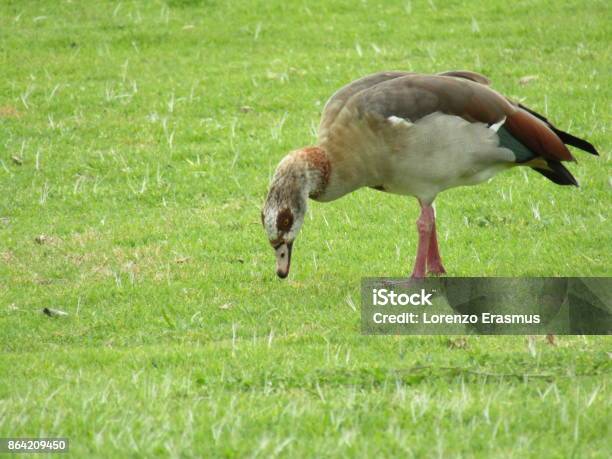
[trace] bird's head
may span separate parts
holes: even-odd
[[[308,197],[316,197],[327,183],[327,176],[322,174],[320,165],[314,161],[316,155],[324,154],[321,149],[314,147],[295,151],[286,156],[279,164],[273,177],[268,194],[261,213],[262,223],[268,239],[276,254],[276,272],[279,277],[284,278],[288,276],[291,260],[292,246],[303,224],[307,208]]]
[[[292,249],[293,243],[303,223],[305,211],[291,206],[283,206],[280,208],[267,200],[262,213],[262,222],[268,237],[270,244],[275,251],[276,259],[276,272],[279,277],[283,278],[287,277],[290,267]]]
[[[279,277],[283,278],[287,277],[290,267],[291,255],[293,243],[302,226],[306,210],[306,200],[298,190],[285,183],[285,185],[273,184],[269,192],[261,214],[263,225],[270,243],[276,254],[276,272]]]

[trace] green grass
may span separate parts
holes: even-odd
[[[287,282],[274,278],[274,259],[258,217],[273,167],[288,150],[312,143],[323,103],[338,87],[356,78],[385,68],[430,72],[461,68],[482,72],[493,80],[495,88],[548,115],[560,127],[592,141],[602,153],[600,159],[576,151],[579,162],[569,166],[581,184],[579,189],[554,185],[536,173],[513,170],[482,186],[449,190],[437,199],[442,257],[451,276],[610,276],[610,101],[612,94],[610,2],[551,1],[253,2],[194,1],[46,2],[3,0],[0,11],[0,436],[67,436],[75,457],[144,456],[279,456],[607,457],[611,447],[611,339],[604,337],[560,337],[557,348],[540,343],[530,350],[524,337],[472,337],[465,348],[450,347],[446,337],[366,337],[359,334],[359,289],[362,276],[402,276],[410,272],[416,241],[417,201],[363,189],[332,204],[313,203],[294,249],[292,272]],[[69,316],[53,319],[40,313],[43,307],[65,310]],[[538,78],[523,86],[518,79],[530,74]]]

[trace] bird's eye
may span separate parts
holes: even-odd
[[[293,216],[290,210],[288,208],[283,210],[278,214],[277,223],[277,228],[279,231],[286,232],[290,231],[291,227],[293,223]]]

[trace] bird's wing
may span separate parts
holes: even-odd
[[[519,105],[513,103],[500,94],[465,74],[459,75],[406,75],[380,82],[356,93],[346,102],[345,107],[361,119],[371,117],[386,121],[391,117],[402,118],[413,123],[430,114],[438,112],[443,114],[459,116],[469,122],[483,123],[498,130],[501,145],[510,149],[516,154],[519,162],[528,161],[538,157],[554,161],[570,161],[574,159],[561,139],[547,123]]]
[[[336,117],[340,111],[353,96],[362,91],[377,85],[380,83],[398,78],[416,74],[414,72],[396,71],[387,71],[369,75],[354,81],[344,86],[334,93],[326,103],[321,118],[320,129],[326,129],[335,121]],[[490,85],[490,80],[486,77],[475,72],[461,70],[438,73],[437,75],[461,78],[469,80],[485,85]]]
[[[354,95],[379,83],[411,74],[409,72],[393,71],[381,72],[366,76],[350,83],[344,86],[334,93],[326,103],[323,111],[319,130],[322,131],[330,127],[335,120],[338,114],[345,105]]]
[[[486,77],[478,73],[470,71],[462,70],[456,71],[450,71],[444,72],[437,74],[440,76],[446,76],[462,78],[467,79],[490,87],[491,81]]]

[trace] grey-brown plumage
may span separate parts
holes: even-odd
[[[419,221],[419,247],[413,276],[422,277],[427,272],[444,273],[438,252],[433,209],[431,205],[438,193],[452,187],[478,184],[506,169],[521,165],[531,167],[554,182],[563,185],[578,184],[561,162],[574,160],[565,143],[594,154],[598,153],[589,142],[562,131],[541,115],[508,99],[491,88],[486,77],[470,71],[454,71],[433,75],[394,71],[369,75],[344,86],[329,99],[322,114],[317,146],[296,151],[287,157],[277,172],[273,183],[282,183],[283,171],[300,171],[310,179],[286,187],[287,192],[306,189],[311,198],[321,201],[331,201],[364,186],[392,193],[415,196],[421,204],[422,212]],[[284,191],[273,185],[264,210],[280,207],[271,196],[283,195]],[[272,224],[274,212],[270,209],[267,230],[276,243],[282,237]],[[294,227],[289,233],[292,242],[297,232]]]
[[[575,180],[560,162],[574,160],[564,143],[571,145],[593,154],[598,154],[590,143],[562,131],[551,124],[547,119],[524,106],[514,103],[487,86],[489,80],[481,75],[464,70],[433,75],[422,75],[405,72],[383,72],[365,77],[350,84],[338,91],[329,101],[322,116],[320,137],[333,135],[333,127],[341,110],[352,111],[355,117],[381,121],[392,116],[415,122],[435,112],[461,117],[469,122],[479,122],[490,126],[506,119],[499,133],[501,145],[508,148],[515,154],[516,162],[523,163],[535,160],[533,168],[559,184],[577,184]]]

